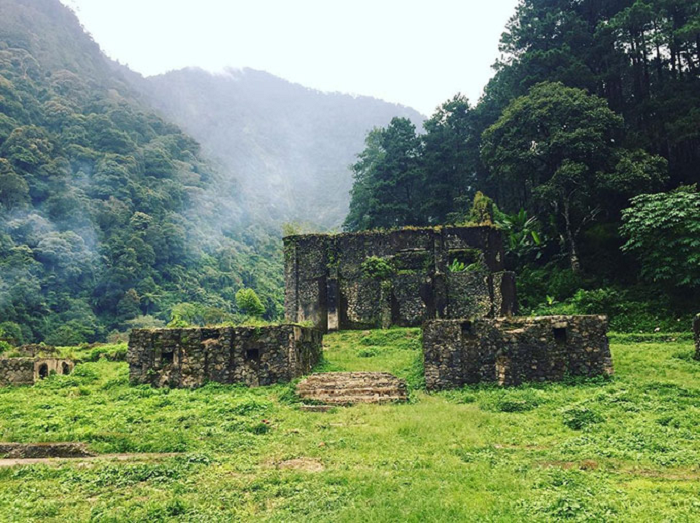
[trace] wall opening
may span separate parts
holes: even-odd
[[[39,366],[38,373],[40,379],[44,379],[48,377],[49,373],[48,366],[46,363],[43,363]]]
[[[259,360],[260,356],[260,350],[258,349],[247,349],[245,355],[247,361],[254,361]]]
[[[462,337],[465,338],[473,338],[476,336],[473,323],[470,321],[465,322],[461,323],[461,329]]]
[[[169,352],[165,353],[162,353],[161,358],[161,363],[164,365],[169,365],[174,363],[174,352]]]
[[[62,369],[62,374],[64,375],[68,375],[71,373],[71,369],[69,364],[65,362],[63,362],[61,367]]]
[[[554,327],[553,332],[554,338],[556,343],[561,345],[566,344],[567,340],[567,329],[564,327]]]

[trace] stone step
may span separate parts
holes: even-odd
[[[360,403],[379,403],[402,402],[407,401],[407,389],[404,381],[388,373],[378,372],[336,372],[312,375],[300,382],[297,387],[297,393],[302,399],[315,401],[326,404],[341,405],[348,405]]]

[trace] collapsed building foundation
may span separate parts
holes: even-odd
[[[0,387],[9,386],[18,386],[33,385],[37,382],[53,374],[63,375],[67,375],[71,373],[75,365],[73,361],[66,359],[50,358],[18,357],[16,358],[0,358]]]
[[[199,387],[209,382],[229,384],[237,383],[253,386],[271,385],[276,383],[289,381],[309,372],[320,359],[322,351],[322,333],[317,330],[294,325],[275,325],[277,326],[166,329],[134,329],[130,335],[127,359],[130,367],[130,381],[134,384],[145,384],[183,388]]]
[[[334,235],[320,234],[289,236],[284,239],[285,269],[285,311],[287,322],[310,322],[322,331],[375,328],[393,326],[419,326],[428,319],[441,318],[492,317],[508,316],[516,312],[517,305],[514,274],[504,270],[502,238],[500,231],[491,226],[404,229],[386,232],[375,231]]]
[[[467,384],[494,383],[501,385],[515,385],[530,381],[561,381],[567,376],[583,376],[588,377],[613,374],[613,369],[607,336],[607,318],[603,316],[552,316],[548,317],[462,320],[432,320],[424,324],[423,343],[426,387],[430,390],[438,390],[462,387]]]

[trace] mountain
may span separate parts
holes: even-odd
[[[363,148],[365,136],[374,127],[387,125],[394,116],[407,117],[420,127],[424,118],[415,110],[368,97],[317,91],[253,69],[231,70],[216,75],[193,67],[134,82],[152,106],[158,108],[165,117],[175,122],[201,143],[204,151],[219,161],[223,171],[236,178],[257,219],[278,224],[289,221],[307,222],[326,228],[339,227],[347,213],[352,179],[349,167]]]
[[[103,340],[109,332],[169,319],[172,311],[198,322],[220,322],[236,316],[235,293],[244,286],[258,290],[269,318],[278,316],[281,309],[282,266],[279,237],[252,223],[235,179],[227,175],[224,180],[206,159],[195,140],[155,113],[131,85],[130,77],[104,56],[95,42],[84,31],[75,15],[57,0],[0,0],[0,239],[0,335],[22,341],[45,341],[59,345]]]

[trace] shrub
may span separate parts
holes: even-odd
[[[364,260],[361,265],[361,271],[365,277],[380,280],[386,280],[395,274],[396,270],[393,264],[389,261],[383,258],[372,256]]]
[[[247,288],[242,288],[236,294],[236,304],[239,310],[245,315],[253,317],[261,317],[265,312],[265,308],[254,290]]]

